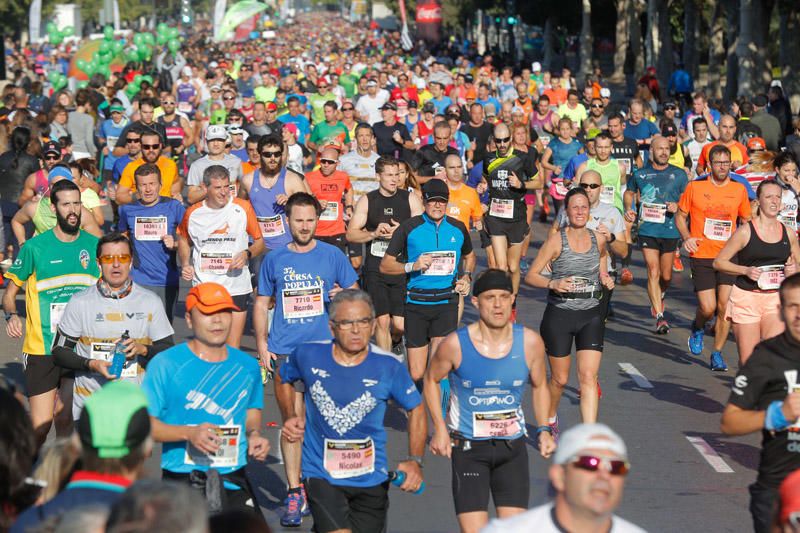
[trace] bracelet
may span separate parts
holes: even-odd
[[[616,241],[616,235],[612,233],[611,232],[611,237],[609,239],[609,243],[612,243]]]
[[[13,316],[18,316],[18,313],[16,312],[12,312],[10,313],[5,313],[5,319],[7,323]]]
[[[406,461],[415,461],[421,469],[424,465],[424,460],[422,456],[409,455],[406,457]]]
[[[245,251],[248,257],[248,261],[250,259],[252,259],[252,253],[248,247]]]
[[[538,426],[536,429],[537,436],[541,434],[543,432],[547,432],[551,434],[552,436],[553,432],[553,428],[551,426],[547,425],[542,425],[544,426]]]
[[[414,263],[413,262],[409,262],[404,265],[404,269],[405,273],[409,274],[413,271],[413,267]]]

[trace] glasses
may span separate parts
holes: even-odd
[[[614,460],[586,455],[574,457],[571,461],[571,464],[579,469],[591,472],[596,472],[602,466],[605,471],[615,476],[624,476],[630,471],[630,466],[626,461],[620,460]]]
[[[54,155],[45,155],[44,160],[47,161],[56,161],[62,158],[60,157],[62,156],[53,154]]]
[[[678,108],[674,105],[665,105],[664,108],[664,110],[675,110]]]
[[[592,103],[591,108],[598,109],[602,109],[604,106],[601,104],[593,104]]]
[[[580,186],[585,189],[591,189],[593,190],[601,187],[601,184],[595,183],[581,183]]]
[[[126,138],[126,142],[130,144],[140,143],[142,139],[138,138]]]
[[[320,85],[319,84],[318,89],[323,90],[328,88],[328,86],[326,85]]]
[[[338,163],[338,161],[337,160],[327,159],[320,159],[320,163],[322,164],[326,164],[333,165]]]
[[[273,158],[277,159],[281,157],[282,153],[282,151],[264,151],[260,153],[262,157],[267,159],[269,158]]]
[[[161,145],[159,144],[142,144],[142,148],[145,150],[156,150],[160,149]]]
[[[495,138],[495,142],[501,144],[510,142],[511,138],[510,135],[509,137],[499,138]]]
[[[162,102],[162,105],[175,105],[175,102],[169,101],[166,101]]]
[[[365,318],[350,320],[332,321],[335,327],[336,327],[343,331],[350,331],[354,330],[358,325],[358,329],[371,327],[374,319],[370,317],[369,318]]]
[[[223,97],[223,100],[228,101],[236,100],[235,99],[235,97],[231,96],[227,96]]]
[[[241,68],[240,66],[240,71],[249,71],[251,70],[250,67],[246,66],[242,66]]]
[[[354,108],[352,107],[344,107],[343,106],[342,111],[354,111]]]
[[[712,161],[711,164],[715,166],[726,167],[724,166],[729,166],[731,165],[731,161]]]
[[[103,255],[98,257],[100,263],[106,265],[113,264],[117,262],[121,264],[127,264],[131,262],[131,254],[115,254],[113,255]]]

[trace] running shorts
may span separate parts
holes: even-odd
[[[432,338],[443,337],[456,330],[458,319],[458,300],[454,299],[446,303],[431,305],[424,305],[412,303],[405,303],[405,309],[404,313],[406,345],[409,348],[414,348],[427,346]]]
[[[304,483],[309,507],[314,520],[314,530],[321,533],[345,529],[355,532],[384,532],[385,528],[388,508],[388,481],[372,487],[350,487],[333,485],[323,478],[305,478]]]
[[[547,355],[551,357],[565,357],[571,354],[574,341],[576,351],[589,350],[603,351],[605,325],[604,318],[604,306],[600,305],[586,310],[567,310],[548,304],[545,310],[540,327],[540,333],[544,341]]]
[[[404,312],[406,296],[406,279],[405,275],[399,276],[387,276],[375,271],[366,271],[364,274],[365,288],[366,292],[370,295],[373,301],[376,316],[390,315],[393,316],[403,316]]]
[[[484,224],[487,229],[489,236],[505,236],[510,246],[513,245],[521,244],[529,233],[530,228],[526,220],[510,221],[487,215],[484,219]]]
[[[778,291],[770,291],[766,292],[754,291],[748,291],[734,285],[731,292],[726,308],[725,318],[731,321],[735,324],[756,324],[761,322],[764,317],[771,315],[778,315],[780,311],[780,299]]]
[[[736,276],[722,273],[713,269],[713,259],[699,258],[691,258],[691,266],[692,278],[695,292],[713,289],[720,285],[733,285],[735,281]]]

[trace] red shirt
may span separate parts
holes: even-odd
[[[343,199],[345,192],[352,189],[347,173],[337,170],[327,177],[323,176],[320,170],[315,170],[305,175],[305,179],[314,195],[324,206],[323,212],[320,216],[315,236],[328,237],[344,234],[346,230],[343,217],[345,204]]]

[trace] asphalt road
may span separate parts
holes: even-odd
[[[760,438],[756,435],[731,439],[719,433],[719,421],[735,371],[735,346],[730,340],[723,351],[731,370],[726,373],[712,373],[708,366],[710,337],[703,357],[693,357],[688,352],[686,342],[695,302],[688,273],[678,274],[667,296],[667,316],[674,328],[666,337],[653,335],[641,253],[634,251],[634,284],[616,289],[613,298],[615,317],[608,321],[600,381],[604,395],[600,405],[600,420],[618,431],[627,442],[632,468],[627,481],[624,501],[616,513],[650,531],[750,531],[747,485],[755,479]],[[445,532],[457,530],[450,489],[450,466],[445,459],[428,455],[424,471],[427,488],[423,496],[406,494],[393,487],[391,491],[388,530],[392,532]],[[281,531],[278,513],[286,491],[277,443],[278,427],[265,428],[273,446],[268,462],[247,467],[264,514],[276,531]],[[518,321],[537,331],[545,305],[545,290],[522,288],[518,305]],[[545,502],[552,496],[547,479],[547,464],[532,445],[529,449],[531,472],[531,507]],[[399,459],[406,455],[406,436],[402,431],[405,419],[398,411],[390,409],[385,420],[389,437],[389,457]],[[6,338],[0,345],[0,372],[17,379],[21,378],[21,342]],[[562,431],[579,421],[576,377],[574,371],[559,410]],[[271,385],[265,392],[264,424],[280,421]],[[544,234],[544,227],[537,224],[528,258],[532,260]],[[189,335],[183,318],[175,319],[176,340],[183,341]],[[254,354],[255,343],[249,330],[242,348]],[[148,464],[149,475],[158,475],[157,454]],[[529,424],[534,420],[528,393],[525,404]],[[182,316],[186,288],[181,291],[177,316]],[[299,531],[310,531],[312,520],[307,517]],[[464,320],[472,321],[476,315],[468,307]],[[481,254],[478,267],[486,267]]]

